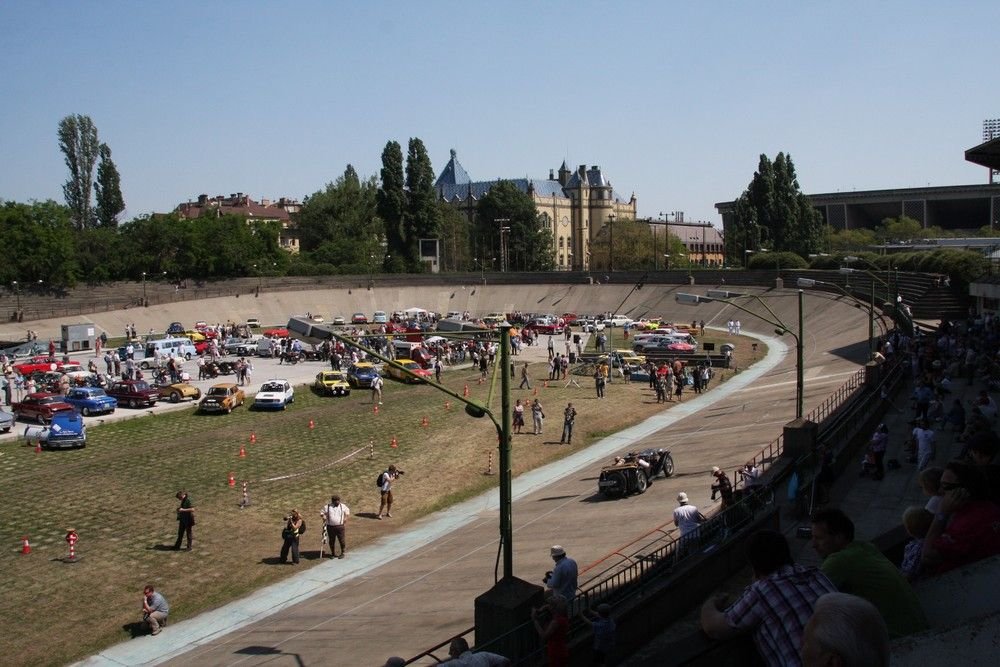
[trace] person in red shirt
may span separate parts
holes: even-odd
[[[940,487],[943,497],[930,529],[925,539],[922,558],[922,564],[926,571],[938,574],[996,555],[1000,554],[1000,507],[987,499],[986,483],[981,471],[974,466],[960,461],[952,461],[947,464],[941,478]]]

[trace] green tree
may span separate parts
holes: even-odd
[[[362,182],[353,167],[348,165],[343,175],[324,189],[306,198],[299,215],[299,228],[302,250],[307,261],[334,265],[340,273],[367,272],[371,266],[373,256],[381,257],[384,229],[384,224],[377,214],[377,184],[374,177]]]
[[[440,210],[437,204],[437,195],[434,186],[434,175],[431,163],[423,143],[418,137],[409,139],[406,169],[407,209],[403,221],[404,255],[414,270],[419,269],[418,243],[420,239],[439,238]]]
[[[860,251],[877,244],[878,240],[874,230],[864,228],[837,230],[828,225],[824,227],[825,247],[829,252],[846,251]]]
[[[615,270],[666,269],[687,268],[692,263],[682,241],[676,235],[668,233],[664,242],[664,229],[657,229],[655,239],[652,226],[642,221],[638,221],[628,218],[621,218],[613,222],[613,230],[607,225],[603,226],[589,245],[591,255],[590,266],[593,271],[608,271],[610,266],[610,244],[613,236],[613,256]]]
[[[22,283],[33,283],[40,280],[49,286],[74,286],[80,274],[77,258],[76,238],[71,220],[72,213],[69,208],[50,200],[28,204],[5,201],[0,209],[0,237],[4,241],[5,261],[0,264],[0,275],[6,285],[16,280]]]
[[[758,168],[746,190],[737,201],[735,211],[736,224],[731,235],[733,239],[727,244],[730,262],[742,262],[746,250],[759,250],[762,244],[770,245],[772,250],[794,252],[804,257],[820,250],[823,238],[821,215],[814,209],[806,196],[801,192],[791,157],[779,152],[773,162],[765,155],[761,154]]]
[[[551,232],[543,226],[533,199],[527,194],[519,190],[512,182],[501,180],[478,203],[475,229],[477,254],[482,257],[501,257],[501,227],[509,227],[506,237],[509,269],[521,271],[545,271],[554,268]]]
[[[385,268],[389,269],[393,256],[398,261],[407,253],[403,235],[403,221],[407,205],[402,149],[397,141],[389,141],[383,150],[380,177],[381,183],[377,193],[377,213],[384,223],[385,228],[384,232],[387,245],[387,253],[390,258],[385,261]]]
[[[439,201],[438,206],[440,210],[441,266],[444,271],[453,271],[464,270],[473,264],[470,242],[470,225],[465,216],[453,207],[444,202]]]
[[[879,241],[884,243],[888,242],[911,241],[929,237],[927,231],[919,221],[905,216],[900,216],[893,218],[884,218],[875,230],[875,234]]]
[[[97,169],[97,179],[94,185],[96,197],[96,215],[98,224],[103,227],[116,227],[118,223],[118,216],[125,210],[125,204],[121,190],[120,175],[116,166],[111,157],[111,151],[107,144],[101,143],[99,149],[100,160]]]
[[[61,120],[58,127],[58,136],[60,149],[63,153],[70,175],[63,187],[65,202],[72,212],[73,222],[78,229],[84,229],[92,223],[92,214],[91,197],[94,169],[98,156],[99,146],[97,129],[90,117],[83,115],[70,115]]]

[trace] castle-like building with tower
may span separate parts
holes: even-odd
[[[507,180],[532,197],[544,226],[552,233],[553,243],[552,249],[557,268],[563,270],[588,270],[590,265],[590,243],[604,226],[617,219],[636,219],[637,201],[634,192],[627,200],[616,191],[598,166],[580,165],[575,171],[569,169],[564,160],[558,171],[550,170],[549,179],[512,178]],[[498,181],[473,181],[459,162],[454,148],[450,153],[450,159],[434,184],[440,198],[464,214],[470,222],[475,220],[478,203]]]

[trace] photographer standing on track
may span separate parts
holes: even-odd
[[[393,503],[392,486],[395,479],[404,474],[404,471],[400,470],[393,464],[378,477],[381,498],[380,507],[377,519],[382,520],[384,511],[386,517],[391,518],[391,508]]]

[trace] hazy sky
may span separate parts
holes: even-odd
[[[981,141],[982,119],[1000,117],[1000,2],[809,2],[485,2],[388,2],[39,1],[5,0],[0,4],[0,200],[61,199],[67,174],[56,136],[58,121],[69,113],[90,115],[121,172],[128,217],[167,210],[202,193],[304,198],[338,177],[350,162],[362,176],[377,175],[385,142],[421,137],[439,174],[453,147],[473,180],[545,176],[561,163],[599,165],[621,194],[637,193],[640,217],[682,210],[688,219],[719,221],[712,204],[737,197],[751,178],[761,153],[791,152],[804,192],[983,183],[987,170],[964,162],[963,151]]]

